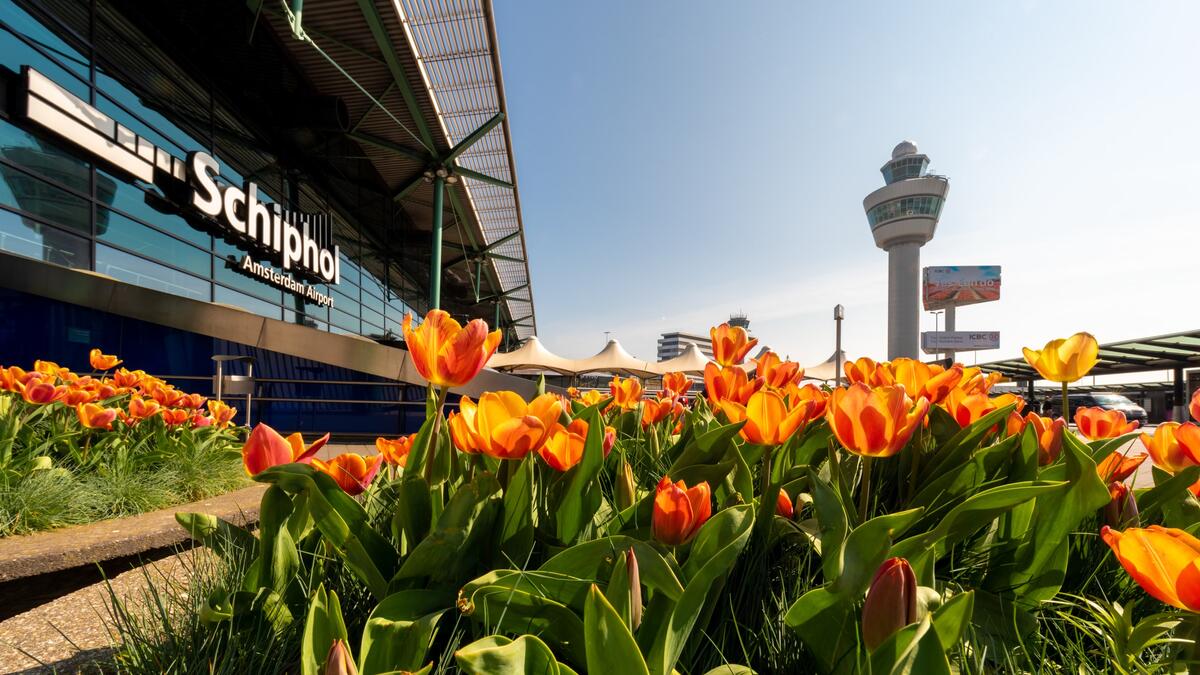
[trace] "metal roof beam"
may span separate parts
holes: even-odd
[[[351,131],[344,134],[349,138],[378,148],[396,153],[424,163],[430,161],[430,156],[428,152],[411,148],[370,134],[355,131]]]
[[[426,178],[423,170],[411,179],[400,189],[392,195],[393,202],[401,201],[424,182]]]
[[[482,299],[481,302],[486,302],[495,301],[509,296],[516,292],[526,289],[530,287],[529,282],[495,295]]]
[[[1137,356],[1143,356],[1154,360],[1186,361],[1190,358],[1194,358],[1200,356],[1200,351],[1191,350],[1175,347],[1161,347],[1164,349],[1172,349],[1180,353],[1170,353],[1158,351],[1154,351],[1122,346],[1099,347],[1101,352],[1108,351]]]
[[[436,145],[407,78],[406,72],[397,55],[397,50],[391,42],[381,17],[373,0],[358,0],[359,7],[381,54],[399,89],[422,142],[431,152],[435,151]]]
[[[453,161],[460,155],[481,139],[495,127],[503,121],[505,117],[504,112],[499,112],[473,132],[463,139],[451,149],[443,159],[447,162]]]
[[[470,259],[478,257],[489,257],[520,262],[524,262],[523,258],[519,260],[509,257],[490,254],[491,251],[504,244],[520,236],[520,231],[516,231],[493,242],[482,249],[476,250],[463,255],[457,256],[444,264],[444,269],[447,269]]]
[[[510,189],[514,187],[512,183],[459,166],[454,169],[455,173],[461,176],[471,178],[478,181],[489,184]]]

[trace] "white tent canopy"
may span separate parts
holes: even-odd
[[[659,375],[671,372],[682,372],[686,374],[702,374],[711,359],[705,356],[694,343],[688,343],[681,354],[673,358],[653,364],[651,365]]]
[[[823,363],[805,369],[804,379],[827,380],[833,380],[838,376],[837,363],[839,359],[839,352],[836,352]],[[840,356],[841,363],[845,364],[845,354],[841,351]]]
[[[586,359],[572,361],[574,371],[579,374],[597,372],[642,376],[653,376],[658,374],[652,364],[638,359],[627,352],[616,339],[609,341],[602,351],[595,355]]]
[[[574,368],[573,361],[559,356],[547,350],[536,336],[531,336],[517,349],[511,352],[494,354],[486,366],[494,369],[527,374],[543,372],[552,372],[567,375],[577,372]]]

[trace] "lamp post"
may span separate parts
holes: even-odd
[[[835,332],[835,386],[841,386],[842,364],[842,322],[844,318],[844,307],[840,303],[834,306],[833,315],[836,327]]]

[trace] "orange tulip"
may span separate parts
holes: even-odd
[[[993,386],[999,382],[1003,377],[1001,373],[995,372],[990,372],[985,375],[979,367],[963,367],[963,378],[957,387],[969,393],[981,393],[985,394],[989,393]],[[1012,396],[1010,393],[1002,396]],[[1008,403],[997,406],[1002,407]]]
[[[565,472],[577,464],[582,458],[589,425],[584,420],[575,419],[568,426],[556,425],[544,446],[538,450],[540,455],[554,470]]]
[[[128,405],[129,417],[138,420],[149,418],[160,413],[162,409],[160,404],[154,399],[147,400],[136,394],[130,398]]]
[[[285,438],[268,425],[261,423],[255,426],[242,449],[244,465],[249,475],[254,476],[271,467],[295,462],[300,463],[309,463],[317,452],[329,439],[328,432],[306,449],[300,433],[295,433]]]
[[[818,419],[825,414],[828,398],[828,394],[816,385],[810,383],[802,386],[793,385],[784,389],[783,393],[788,400],[789,404],[793,406],[805,401],[810,401],[812,405],[809,412],[809,420]]]
[[[229,406],[222,401],[214,400],[208,400],[206,404],[214,423],[219,427],[223,428],[227,426],[237,413],[237,409]]]
[[[1076,410],[1075,421],[1078,431],[1089,440],[1109,439],[1118,437],[1131,432],[1140,425],[1137,421],[1127,423],[1124,413],[1118,410],[1106,410],[1096,407],[1081,407]]]
[[[1200,464],[1200,442],[1189,445],[1182,444],[1177,435],[1182,426],[1189,426],[1183,431],[1184,438],[1190,442],[1196,434],[1193,430],[1195,425],[1182,425],[1176,422],[1163,422],[1151,434],[1142,432],[1140,438],[1154,464],[1168,473],[1174,474],[1188,467]]]
[[[1129,487],[1123,482],[1114,481],[1109,484],[1110,502],[1104,506],[1104,517],[1110,527],[1138,526],[1138,513],[1136,501]]]
[[[1143,452],[1133,456],[1129,456],[1116,452],[1112,452],[1097,465],[1097,473],[1104,482],[1121,482],[1127,479],[1149,456]]]
[[[106,371],[116,367],[123,362],[114,355],[108,355],[102,354],[100,349],[94,347],[89,354],[89,361],[92,368],[97,371]]]
[[[710,329],[711,342],[714,361],[723,366],[731,366],[741,364],[746,356],[759,341],[755,339],[750,339],[745,329],[725,323]]]
[[[1038,441],[1039,451],[1039,465],[1043,466],[1051,464],[1056,461],[1061,453],[1063,432],[1066,426],[1065,420],[1060,417],[1052,420],[1030,411],[1025,418],[1026,424],[1033,427]]]
[[[760,389],[765,383],[763,378],[757,377],[752,380],[748,378],[747,372],[738,366],[722,367],[710,362],[706,366],[704,375],[706,394],[711,405],[714,409],[718,407],[721,401],[729,401],[743,405],[747,403],[751,395]]]
[[[843,369],[849,384],[863,383],[873,387],[894,384],[890,371],[882,364],[876,362],[868,357],[861,357],[853,361],[846,361],[843,365]]]
[[[1192,418],[1197,421],[1200,421],[1200,389],[1198,389],[1193,395],[1190,402],[1189,409]]]
[[[1010,393],[1006,393],[991,398],[992,406],[996,409],[1004,408],[1009,405],[1015,405],[1015,412],[1020,413],[1024,408],[1026,404],[1024,398],[1018,395]]]
[[[43,405],[53,403],[63,398],[67,392],[67,385],[55,385],[41,378],[35,380],[31,378],[22,391],[22,397],[28,404]]]
[[[199,408],[204,405],[207,398],[199,394],[193,393],[191,394],[186,394],[180,397],[176,404],[180,407],[194,410]]]
[[[1095,337],[1085,332],[1080,332],[1068,338],[1051,340],[1042,350],[1022,349],[1026,362],[1040,373],[1043,379],[1063,383],[1073,382],[1085,376],[1097,364],[1099,347]]]
[[[781,489],[778,494],[776,508],[776,514],[786,519],[792,519],[794,514],[794,508],[793,503],[786,491]]]
[[[516,393],[509,391],[485,392],[476,405],[464,397],[460,403],[460,412],[451,422],[451,432],[457,446],[465,452],[472,452],[471,448],[498,459],[521,459],[529,453],[538,451],[553,430],[562,412],[562,405],[554,394],[544,394],[527,403]]]
[[[915,403],[906,395],[903,387],[898,385],[884,386],[873,389],[860,382],[851,386],[837,388],[831,393],[826,414],[830,427],[841,444],[849,451],[867,457],[887,457],[895,455],[901,450],[924,419],[930,406],[928,399],[918,398]]]
[[[1200,541],[1183,530],[1152,525],[1146,528],[1129,528],[1122,532],[1104,526],[1101,531],[1102,538],[1111,548],[1122,566],[1137,584],[1158,600],[1181,609],[1200,612]]]
[[[61,366],[54,361],[36,360],[34,363],[34,371],[51,378],[57,378],[63,380],[69,380],[73,375],[70,370]]]
[[[367,489],[377,474],[384,459],[382,455],[375,455],[369,458],[365,458],[357,453],[343,453],[327,461],[313,458],[310,463],[317,470],[330,476],[348,495],[353,496],[359,495]]]
[[[191,414],[190,410],[179,408],[163,408],[161,416],[167,426],[176,426],[181,425],[190,420]]]
[[[485,365],[499,346],[501,335],[499,330],[488,333],[486,323],[479,319],[471,320],[464,328],[445,311],[434,309],[427,314],[424,322],[413,331],[411,327],[412,315],[405,315],[402,324],[402,330],[414,365],[420,374],[434,386],[440,388],[461,386],[473,379]]]
[[[648,399],[643,402],[641,422],[642,427],[648,427],[664,419],[673,412],[676,404],[674,400],[670,398],[662,398],[655,400]]]
[[[637,407],[642,395],[642,385],[635,377],[625,378],[614,376],[610,383],[610,392],[613,399],[613,404],[623,410],[631,410]]]
[[[589,407],[597,405],[605,400],[606,396],[604,392],[600,390],[588,390],[579,397],[579,401],[586,407]]]
[[[70,386],[62,400],[64,404],[72,407],[83,404],[90,403],[95,400],[96,394],[92,391],[75,386]]]
[[[212,417],[201,414],[197,411],[192,412],[190,420],[193,428],[209,427],[213,425],[214,421]]]
[[[789,408],[784,397],[774,391],[764,390],[752,394],[746,406],[728,401],[722,401],[719,406],[731,423],[745,422],[739,432],[742,437],[749,442],[759,445],[779,445],[784,443],[807,423],[813,403],[809,401],[803,401]]]
[[[995,409],[995,402],[984,393],[968,393],[961,389],[952,389],[947,395],[940,405],[953,417],[960,427],[964,428],[975,422]]]
[[[105,408],[99,405],[92,403],[83,403],[75,406],[76,413],[81,425],[92,429],[99,428],[111,430],[112,424],[117,417],[118,409],[110,408]]]
[[[906,392],[911,398],[924,397],[935,403],[942,401],[950,391],[959,384],[963,376],[962,366],[957,364],[948,369],[938,365],[932,365],[910,358],[897,358],[884,365],[891,373],[891,379],[904,387]]]
[[[167,384],[159,382],[151,382],[143,385],[143,389],[150,394],[152,398],[161,404],[165,408],[173,407],[179,405],[184,396],[182,392]]]
[[[0,368],[0,389],[12,392],[20,392],[22,386],[27,374],[24,370],[16,366],[11,366],[6,368]]]
[[[129,371],[124,368],[120,368],[112,374],[112,382],[117,388],[128,389],[134,388],[140,386],[143,380],[147,378],[146,374],[143,370]]]
[[[1010,436],[1022,433],[1026,423],[1024,418],[1017,412],[1013,411],[1008,415],[1006,422],[1006,428],[1005,432],[1006,436]]]
[[[683,372],[671,372],[663,375],[662,380],[662,398],[683,398],[691,387],[693,382]]]
[[[417,434],[412,434],[393,439],[377,438],[375,442],[377,450],[387,463],[396,466],[404,467],[405,466],[415,438]]]
[[[665,544],[673,546],[683,544],[690,540],[711,515],[711,491],[707,482],[702,482],[688,489],[682,480],[672,484],[668,475],[664,476],[658,485],[653,506],[652,523],[652,530],[655,537]]]
[[[756,367],[756,375],[763,378],[766,387],[780,389],[792,384],[798,384],[803,377],[804,371],[799,364],[791,361],[782,361],[778,355],[771,351],[767,351],[755,359]]]

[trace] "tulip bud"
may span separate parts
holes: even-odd
[[[1105,519],[1109,526],[1120,529],[1139,526],[1139,516],[1136,501],[1131,491],[1127,485],[1121,482],[1112,482],[1109,486],[1110,501],[1104,508]]]
[[[636,499],[636,486],[631,468],[627,461],[621,461],[621,472],[618,478],[616,495],[618,508],[623,511],[633,505]]]
[[[909,563],[904,558],[892,558],[885,561],[877,570],[870,585],[862,613],[862,632],[866,646],[872,651],[897,631],[917,620],[917,586],[915,576]]]
[[[776,509],[777,515],[789,520],[794,516],[794,508],[791,500],[786,491],[781,489],[778,494]]]
[[[637,630],[642,620],[643,604],[639,569],[634,549],[631,547],[626,555],[627,575],[630,587],[630,626],[631,632]]]
[[[326,659],[324,668],[323,675],[359,675],[353,659],[344,641],[340,639],[335,639],[332,644]]]

